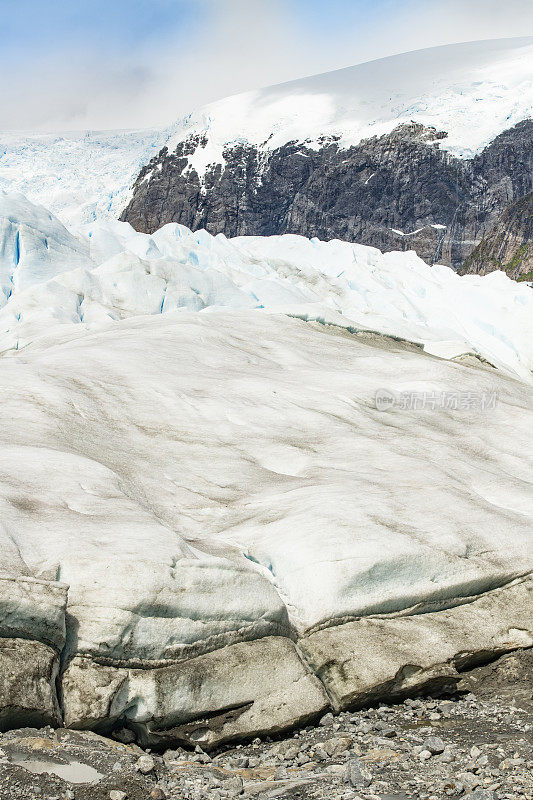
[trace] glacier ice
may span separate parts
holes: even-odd
[[[99,218],[113,218],[118,216],[128,201],[132,184],[141,167],[159,152],[177,128],[174,124],[168,128],[139,130],[62,132],[54,133],[25,133],[13,131],[0,131],[0,188],[11,192],[19,191],[35,203],[46,205],[68,225],[80,224]]]
[[[38,283],[44,282],[65,271],[80,267],[92,267],[88,246],[85,242],[78,240],[48,211],[42,207],[33,205],[21,194],[0,190],[0,307],[16,292]]]
[[[505,651],[532,644],[531,617],[533,426],[531,288],[499,274],[460,277],[445,267],[428,267],[414,253],[389,253],[336,241],[325,243],[294,236],[229,240],[169,224],[150,237],[123,223],[101,220],[69,231],[50,214],[19,197],[2,196],[2,265],[12,265],[17,246],[12,224],[31,242],[16,265],[22,278],[0,310],[0,566],[0,636],[18,643],[7,664],[29,660],[25,709],[12,680],[2,701],[30,719],[38,685],[42,720],[102,730],[130,724],[146,742],[187,741],[208,746],[239,736],[276,731],[374,695],[386,684],[393,693],[412,692],[437,679],[453,682],[468,653]],[[490,410],[442,408],[377,410],[374,396],[378,390],[497,396]],[[405,662],[414,666],[407,679],[401,671]],[[54,692],[59,671],[61,708]]]
[[[412,341],[434,355],[451,358],[470,353],[523,380],[530,381],[533,368],[533,294],[527,285],[516,283],[499,271],[486,276],[459,276],[445,266],[428,267],[414,252],[384,254],[374,248],[338,241],[324,242],[293,235],[228,239],[222,235],[214,237],[204,231],[192,232],[178,224],[167,224],[151,236],[135,232],[129,224],[112,220],[102,220],[67,231],[59,221],[26,201],[29,217],[44,213],[48,234],[34,235],[34,267],[19,264],[18,273],[23,277],[12,284],[8,303],[0,298],[0,352],[14,351],[64,325],[81,324],[91,329],[142,314],[198,312],[209,313],[222,309],[275,310],[308,320],[320,321],[346,328],[372,330]],[[6,275],[12,267],[15,249],[12,237],[6,236],[2,249]],[[5,230],[13,230],[8,216],[0,217]]]

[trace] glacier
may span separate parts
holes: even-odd
[[[53,133],[32,133],[25,131],[0,131],[0,189],[11,192],[20,192],[37,204],[43,204],[61,218],[62,222],[68,226],[89,222],[95,219],[117,217],[130,198],[133,181],[142,166],[160,151],[179,126],[179,123],[164,128],[137,130],[99,131],[68,131]]]
[[[380,696],[399,697],[437,686],[454,686],[463,668],[495,654],[533,645],[532,615],[533,291],[501,274],[460,277],[447,267],[429,267],[413,253],[388,253],[339,241],[325,242],[294,236],[229,239],[168,224],[149,237],[116,220],[102,219],[66,228],[51,212],[18,194],[0,196],[0,263],[5,286],[0,309],[0,662],[4,676],[0,725],[50,723],[107,732],[126,726],[152,748],[178,742],[209,747],[243,737],[278,732],[317,717],[327,709],[351,708]],[[375,394],[384,390],[397,395],[495,397],[486,410],[471,404],[378,409]]]
[[[193,233],[182,225],[167,224],[151,236],[137,232],[127,223],[111,220],[101,220],[73,228],[71,233],[53,215],[19,195],[0,194],[0,266],[6,287],[0,302],[0,352],[8,353],[51,333],[57,326],[81,324],[87,330],[139,315],[193,311],[207,313],[225,309],[277,310],[289,315],[354,330],[372,331],[409,340],[431,354],[448,358],[477,357],[514,376],[530,382],[533,368],[533,294],[527,284],[514,282],[500,271],[486,276],[458,276],[452,269],[437,265],[429,267],[414,253],[382,253],[374,248],[339,241],[323,242],[292,235],[227,239],[201,231]],[[18,217],[7,209],[21,209]],[[33,224],[16,221],[25,216]],[[25,244],[30,229],[30,246]]]

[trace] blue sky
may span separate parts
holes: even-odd
[[[196,106],[227,94],[340,67],[399,52],[458,41],[533,34],[533,2],[525,0],[440,0],[437,4],[422,0],[221,0],[0,0],[2,24],[0,31],[0,128],[49,129],[147,126],[167,123]]]
[[[185,35],[190,28],[206,14],[201,3],[176,0],[67,0],[16,0],[0,4],[6,6],[2,16],[2,29],[0,34],[2,46],[14,52],[23,52],[36,47],[40,50],[50,49],[60,41],[69,40],[85,46],[104,49],[110,46],[129,47],[166,35],[170,29]]]

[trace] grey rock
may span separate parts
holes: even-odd
[[[299,748],[295,745],[291,745],[284,750],[283,756],[286,761],[291,761],[297,756],[299,752]]]
[[[451,763],[456,760],[455,759],[455,755],[449,748],[445,748],[441,758],[441,762],[447,764]]]
[[[350,784],[353,788],[358,789],[368,787],[372,783],[373,777],[371,771],[357,759],[351,759],[348,763],[346,768],[345,775],[346,782]]]
[[[126,728],[121,728],[113,732],[113,738],[120,742],[125,744],[129,744],[133,743],[136,739],[135,733],[131,730]]]
[[[458,774],[457,778],[463,785],[467,791],[471,791],[480,786],[481,781],[477,776],[470,772],[466,771]]]
[[[444,741],[440,738],[435,736],[431,736],[426,739],[423,744],[424,748],[434,755],[443,753],[445,749],[445,745]]]
[[[143,774],[148,774],[155,769],[155,761],[151,756],[147,755],[143,755],[139,757],[136,763],[136,769]]]
[[[504,270],[511,277],[515,279],[523,279],[527,275],[530,281],[533,276],[529,277],[533,271],[533,192],[517,200],[506,207],[499,216],[491,229],[466,259],[461,270],[463,274],[472,273],[484,275],[498,269]]]
[[[327,755],[331,757],[338,755],[345,752],[350,748],[352,741],[350,737],[337,737],[328,740],[322,743],[322,746]]]
[[[357,733],[364,735],[368,734],[372,730],[372,726],[371,723],[364,721],[359,724],[357,728]]]
[[[313,750],[313,758],[318,761],[324,761],[328,759],[328,754],[322,745],[317,745]]]
[[[243,792],[243,779],[239,776],[234,776],[223,782],[223,788],[230,793],[231,796],[237,796]]]
[[[293,141],[271,151],[244,144],[228,145],[224,151],[224,164],[212,165],[201,182],[194,169],[187,170],[187,156],[208,145],[207,137],[191,136],[180,143],[172,154],[165,147],[138,175],[132,200],[121,217],[139,231],[152,232],[168,222],[178,222],[194,230],[204,228],[212,234],[223,233],[228,236],[295,233],[326,240],[337,238],[374,246],[383,250],[414,249],[429,263],[445,263],[459,270],[474,248],[489,232],[504,209],[533,190],[532,120],[525,120],[499,136],[474,159],[460,159],[438,148],[446,133],[414,123],[401,125],[389,134],[365,140],[344,151],[333,138],[324,139],[321,148],[314,149]]]

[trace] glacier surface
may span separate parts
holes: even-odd
[[[533,293],[528,285],[514,282],[500,271],[486,276],[459,276],[444,265],[429,267],[413,252],[384,254],[374,248],[339,241],[323,242],[292,235],[227,239],[201,231],[194,233],[177,224],[168,224],[152,235],[137,233],[129,224],[108,219],[81,226],[70,233],[46,210],[33,205],[19,195],[0,194],[0,273],[3,277],[4,297],[0,297],[0,353],[16,350],[64,325],[80,325],[90,330],[138,315],[195,312],[208,313],[223,309],[275,310],[305,319],[396,336],[420,345],[429,353],[450,359],[471,353],[514,376],[530,382],[533,368]]]
[[[383,693],[395,696],[458,680],[458,670],[483,654],[533,646],[531,589],[533,504],[532,289],[501,274],[460,277],[447,267],[428,267],[413,253],[382,253],[372,248],[291,236],[229,240],[169,224],[149,237],[118,221],[98,220],[68,230],[52,213],[19,195],[0,195],[0,266],[4,290],[0,298],[0,638],[13,643],[2,661],[6,679],[1,700],[16,718],[106,731],[126,725],[150,745],[183,741],[207,747],[239,737],[283,730],[333,708],[349,707]],[[423,409],[408,406],[382,411],[375,404],[379,391],[430,398]],[[456,407],[438,400],[458,393],[468,401]],[[484,411],[474,402],[479,396],[495,398]]]
[[[157,154],[175,131],[176,125],[161,129],[40,133],[0,131],[0,189],[22,193],[35,203],[44,205],[60,217],[66,225],[81,224],[99,218],[116,218],[130,199],[132,184],[141,167]]]
[[[62,331],[0,360],[0,497],[5,574],[25,586],[29,577],[66,592],[63,712],[70,726],[133,724],[166,732],[175,725],[229,706],[263,708],[261,674],[268,674],[279,647],[288,649],[275,682],[284,710],[276,725],[285,726],[322,710],[328,701],[313,669],[327,631],[333,630],[332,656],[340,663],[354,650],[338,643],[339,630],[363,620],[391,620],[374,642],[378,651],[407,614],[413,639],[403,638],[402,664],[393,659],[392,679],[404,663],[420,664],[420,625],[434,624],[448,643],[444,663],[467,650],[503,651],[532,643],[530,598],[493,607],[500,586],[509,592],[533,567],[531,490],[533,406],[530,386],[488,368],[467,366],[426,354],[416,347],[392,339],[351,335],[344,330],[268,312],[236,310],[132,317],[93,333],[78,326],[69,339]],[[378,411],[373,398],[381,387],[397,392],[497,394],[498,404],[492,410],[441,408]],[[469,613],[452,610],[481,596],[490,598],[472,646]],[[243,718],[237,728],[243,735],[275,728],[270,698],[257,720]],[[8,635],[20,638],[34,601],[41,609],[42,597],[29,593],[30,611],[12,611]],[[305,678],[313,698],[306,707],[291,687]],[[33,638],[45,642],[51,638],[39,620],[33,624]],[[324,685],[342,697],[353,690],[328,679]],[[236,735],[233,723],[217,733],[215,741]],[[462,621],[443,627],[442,615],[454,612]],[[308,656],[303,665],[292,641],[297,639]],[[434,631],[426,645],[436,653]],[[244,671],[239,691],[233,682]]]

